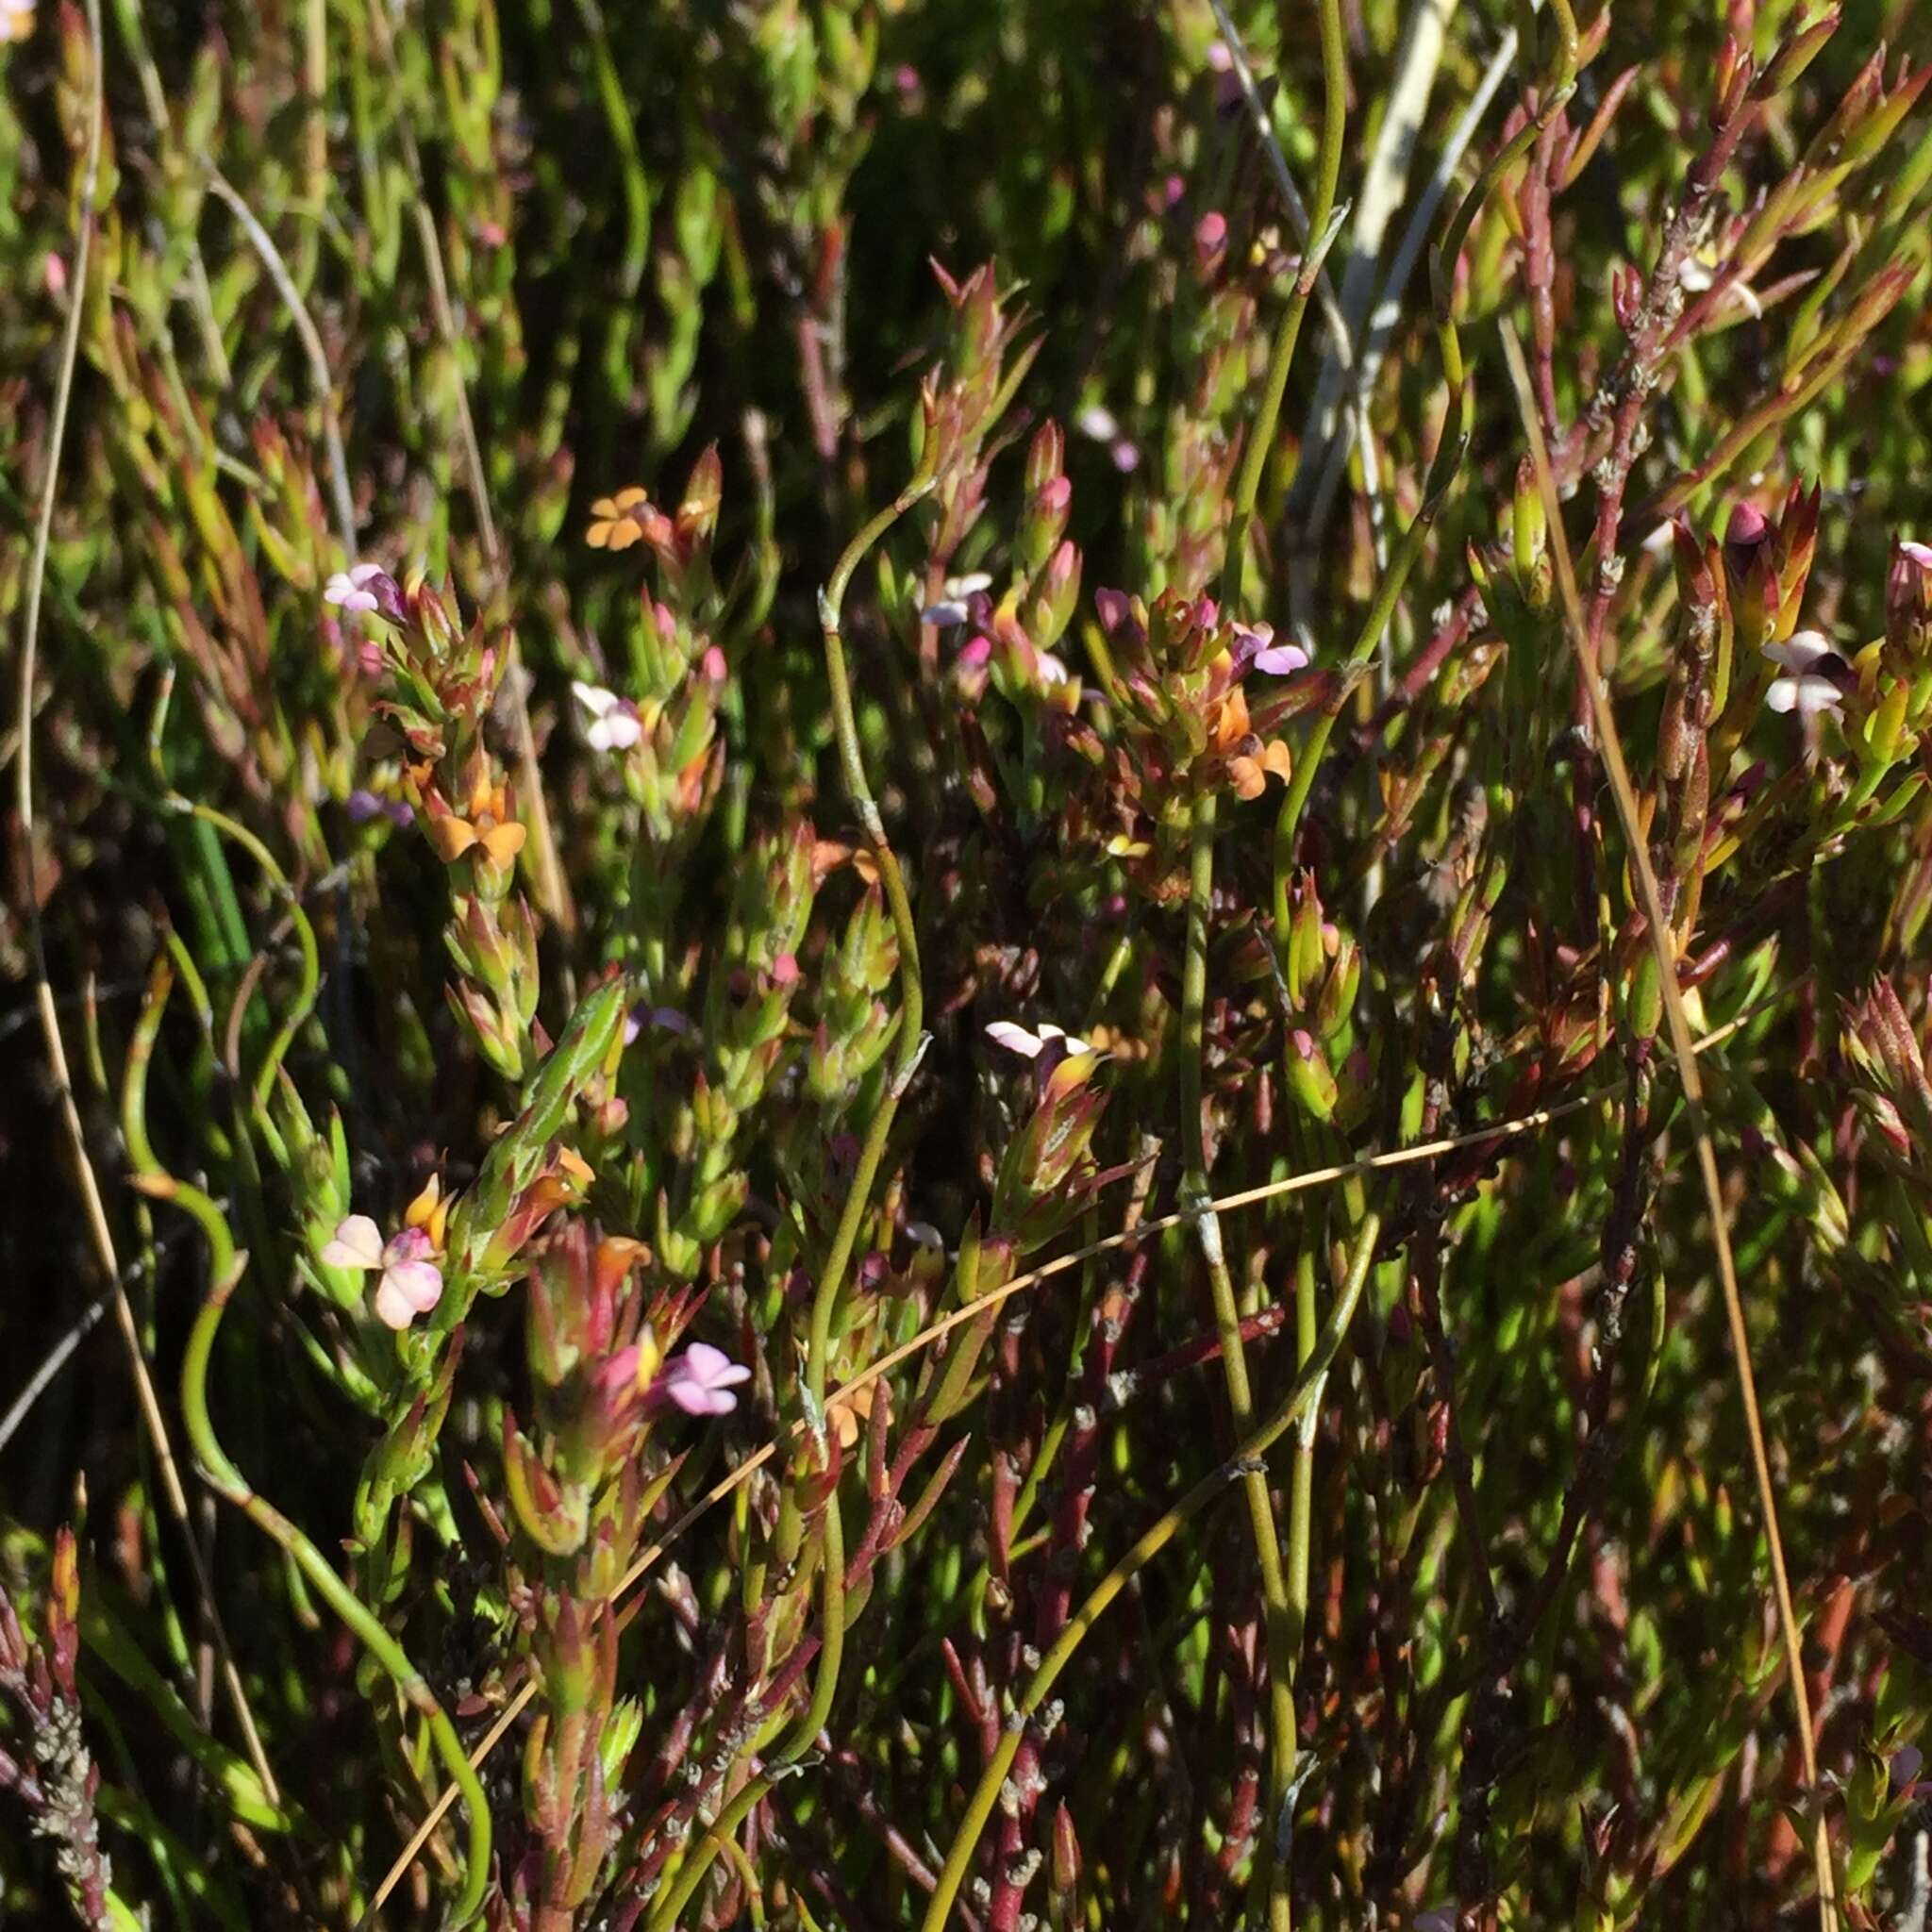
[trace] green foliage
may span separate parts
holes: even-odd
[[[1932,549],[1926,58],[1907,7],[1527,8],[1316,7],[961,0],[450,0],[257,7],[0,1],[0,588],[22,799],[0,925],[5,1391],[0,1446],[0,1806],[7,1904],[94,1925],[924,1926],[1764,1924],[1924,1925],[1928,1715],[1924,1401],[1932,1284]],[[1792,1684],[1695,1134],[1713,1135],[1805,1672]],[[1630,773],[1641,855],[1620,821],[1580,660],[1597,663]],[[1703,1107],[1686,1106],[1666,1022],[1671,973],[1702,1041]],[[42,1014],[59,1030],[82,1152],[73,1146]],[[61,431],[43,574],[35,523]]]

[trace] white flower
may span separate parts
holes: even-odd
[[[1084,435],[1096,441],[1111,443],[1117,440],[1121,433],[1117,419],[1104,405],[1096,403],[1082,409],[1075,420],[1075,427]]]
[[[1775,679],[1767,691],[1766,703],[1773,711],[1808,716],[1840,707],[1849,671],[1824,635],[1812,629],[1795,632],[1786,642],[1764,644],[1764,655],[1788,674]]]
[[[593,748],[606,752],[626,750],[639,743],[644,732],[636,707],[611,691],[574,680],[572,691],[590,719],[585,736]]]
[[[1088,1042],[1050,1023],[1042,1022],[1036,1034],[1011,1021],[999,1021],[989,1024],[985,1030],[995,1042],[1030,1059],[1038,1057],[1051,1041],[1062,1041],[1069,1052],[1081,1053],[1092,1051]]]

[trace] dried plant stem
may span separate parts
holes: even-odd
[[[1536,1111],[1470,1132],[1307,1171],[1215,1199],[1210,1206],[1224,1212],[1534,1132],[1616,1095],[1622,1089],[1604,1086]],[[980,1322],[1006,1301],[1087,1263],[1197,1219],[1193,1209],[1141,1221],[1123,1232],[1104,1237],[1022,1274],[934,1322],[830,1392],[828,1403],[857,1395],[958,1328]],[[783,1434],[757,1449],[712,1485],[632,1561],[614,1594],[626,1596],[700,1519],[749,1482],[787,1443],[803,1439],[808,1424],[799,1418]],[[441,1794],[378,1884],[357,1929],[365,1932],[458,1795],[451,1787]],[[471,1751],[471,1764],[479,1768],[518,1721],[538,1689],[534,1678],[525,1675],[488,1732]],[[1700,1053],[1721,1042],[1785,996],[1784,988],[1696,1041]],[[621,1615],[621,1627],[627,1625],[642,1599],[634,1596]]]
[[[217,169],[209,168],[208,189],[230,208],[270,276],[296,330],[308,362],[322,421],[338,534],[348,560],[354,562],[357,547],[357,525],[331,372],[319,332],[275,243],[242,197]]]
[[[1664,1011],[1710,1216],[1712,1239],[1731,1338],[1735,1368],[1764,1526],[1808,1804],[1821,1800],[1812,1719],[1798,1626],[1779,1527],[1775,1484],[1770,1465],[1714,1142],[1706,1112],[1695,1041],[1678,984],[1678,970],[1645,835],[1605,684],[1598,670],[1594,638],[1586,621],[1561,516],[1561,506],[1521,347],[1506,321],[1503,342],[1544,503],[1566,629],[1579,678],[1585,688],[1640,896],[1647,939],[1657,961]],[[1838,1918],[1827,1820],[1820,1808],[1814,1816],[1813,1851],[1821,1932],[1836,1932]]]
[[[1377,648],[1404,586],[1467,453],[1474,427],[1474,399],[1454,311],[1455,268],[1472,226],[1501,176],[1540,140],[1574,92],[1580,53],[1580,40],[1569,0],[1550,0],[1558,26],[1555,63],[1534,114],[1487,162],[1457,208],[1431,258],[1431,283],[1439,351],[1452,410],[1424,483],[1423,502],[1381,577],[1374,601],[1330,699],[1313,724],[1295,764],[1276,824],[1274,858],[1274,908],[1277,947],[1286,947],[1289,934],[1289,891],[1300,820],[1341,709]]]
[[[19,714],[15,804],[28,885],[25,896],[38,1010],[50,1070],[98,1264],[108,1286],[118,1329],[127,1356],[142,1423],[157,1459],[168,1506],[182,1533],[219,1658],[224,1688],[235,1715],[248,1759],[272,1804],[283,1803],[217,1606],[205,1551],[194,1529],[163,1410],[148,1366],[78,1110],[47,966],[39,896],[32,880],[36,818],[33,781],[34,686],[37,680],[39,631],[52,524],[86,300],[104,131],[104,47],[99,0],[86,0],[90,58],[86,147],[69,285],[70,296],[49,424],[47,451],[27,575],[18,667]]]
[[[1312,1407],[1352,1320],[1369,1274],[1380,1232],[1380,1216],[1372,1212],[1361,1223],[1346,1279],[1310,1356],[1274,1412],[1241,1441],[1233,1455],[1173,1504],[1117,1562],[1086,1599],[1035,1671],[1004,1726],[997,1748],[987,1763],[959,1824],[922,1924],[922,1932],[942,1932],[1026,1728],[1086,1635],[1118,1595],[1192,1518],[1224,1494],[1233,1479],[1246,1473]]]

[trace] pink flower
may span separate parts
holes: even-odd
[[[640,742],[644,732],[636,706],[610,691],[575,680],[571,689],[590,721],[584,736],[594,749],[606,752],[627,750]]]
[[[1900,553],[1923,571],[1932,572],[1932,545],[1909,540],[1901,540],[1898,546]]]
[[[335,573],[328,578],[324,591],[325,601],[348,612],[380,612],[387,615],[400,608],[400,592],[393,580],[379,564],[358,563],[346,572]]]
[[[392,1329],[405,1330],[413,1319],[433,1309],[441,1296],[444,1281],[440,1268],[431,1257],[435,1252],[428,1233],[423,1227],[407,1227],[385,1242],[375,1223],[365,1215],[350,1215],[341,1222],[319,1257],[325,1265],[380,1274],[374,1305],[378,1318]]]
[[[667,1365],[655,1383],[653,1391],[692,1416],[723,1416],[737,1407],[737,1398],[730,1391],[752,1378],[750,1368],[733,1363],[724,1352],[708,1343],[694,1342]]]
[[[1814,629],[1795,632],[1786,642],[1764,644],[1764,655],[1787,673],[1771,683],[1765,701],[1772,711],[1809,716],[1839,708],[1854,675],[1824,637]]]

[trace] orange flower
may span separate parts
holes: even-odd
[[[858,1442],[863,1424],[870,1419],[878,1384],[874,1382],[842,1396],[835,1396],[827,1405],[827,1416],[841,1448],[850,1451]]]
[[[1213,750],[1224,754],[1231,751],[1251,735],[1248,708],[1241,686],[1237,684],[1226,693],[1216,713],[1211,734]]]
[[[621,551],[641,541],[643,535],[643,525],[640,511],[648,508],[648,494],[641,487],[632,486],[612,495],[596,499],[591,507],[593,520],[586,532],[586,541],[592,548]]]
[[[1292,769],[1288,746],[1277,739],[1260,748],[1257,757],[1241,753],[1228,761],[1228,774],[1234,789],[1241,798],[1250,800],[1260,796],[1265,789],[1267,777],[1271,774],[1287,783]]]
[[[485,772],[479,771],[471,791],[466,816],[438,808],[434,791],[425,794],[429,810],[428,836],[440,857],[448,864],[480,844],[491,864],[506,868],[522,849],[526,836],[525,827],[512,817],[507,784],[499,781],[492,785]]]

